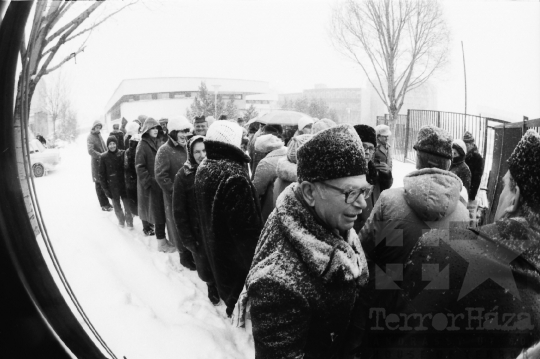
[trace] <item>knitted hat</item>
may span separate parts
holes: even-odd
[[[300,118],[298,124],[298,130],[300,130],[300,131],[306,126],[310,124],[314,124],[314,123],[313,119],[307,116],[304,116]]]
[[[317,134],[298,149],[297,154],[298,168],[297,166],[298,183],[305,181],[314,182],[367,174],[367,170],[362,143],[359,137],[351,125],[338,125],[322,131]]]
[[[364,143],[370,143],[375,146],[377,145],[376,136],[376,132],[374,128],[370,126],[362,124],[358,125],[355,125],[354,128],[359,136],[363,144]]]
[[[304,134],[292,138],[288,144],[287,158],[290,162],[295,163],[297,163],[297,152],[300,147],[313,137],[313,135],[309,134]]]
[[[187,118],[183,116],[178,116],[180,117],[174,117],[169,120],[168,125],[168,129],[170,132],[174,131],[193,130],[193,125],[189,122]]]
[[[391,132],[389,126],[381,124],[375,127],[376,135],[379,136],[391,136]]]
[[[276,136],[272,134],[265,134],[267,135],[262,135],[257,138],[255,142],[255,150],[257,151],[266,153],[282,148],[284,145],[283,141]]]
[[[430,125],[421,127],[418,133],[417,141],[413,147],[415,150],[430,153],[445,158],[452,159],[452,137],[446,130]]]
[[[126,129],[127,135],[133,135],[137,134],[140,127],[140,123],[135,122],[136,120],[132,122],[131,122],[126,125]]]
[[[540,165],[540,136],[536,131],[529,129],[525,134],[517,145],[512,154],[508,160],[509,165],[509,169],[521,192],[521,196],[526,204],[527,204],[536,212],[540,212]]]
[[[205,141],[215,141],[225,143],[241,148],[241,143],[243,135],[243,129],[237,124],[232,122],[226,121],[215,121],[208,129]]]
[[[453,141],[452,148],[453,148],[457,150],[460,156],[465,156],[467,152],[467,148],[464,142],[460,139],[456,139]]]
[[[313,125],[312,130],[312,134],[317,134],[317,133],[329,128],[336,126],[336,124],[334,121],[325,118],[318,121]]]
[[[170,121],[166,118],[161,118],[159,121],[160,124],[164,124],[164,123],[166,124]]]
[[[195,125],[197,123],[205,123],[206,121],[206,119],[204,115],[200,115],[202,116],[195,117],[195,122],[194,120]]]
[[[475,141],[475,139],[471,132],[467,131],[466,131],[463,136],[463,141],[466,143],[474,143]]]
[[[114,142],[117,146],[118,144],[118,140],[116,136],[112,135],[108,137],[106,143],[107,147],[109,146],[110,142]]]

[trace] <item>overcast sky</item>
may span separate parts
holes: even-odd
[[[65,67],[64,72],[70,80],[72,101],[76,104],[82,127],[105,112],[105,104],[121,81],[130,78],[182,76],[235,78],[268,81],[277,92],[299,92],[322,82],[331,87],[368,87],[359,66],[351,62],[333,48],[328,36],[331,9],[335,1],[317,0],[144,0],[123,11],[94,30],[87,42],[87,49]],[[523,114],[535,119],[540,117],[540,14],[540,2],[493,1],[479,2],[444,1],[444,11],[452,35],[450,65],[433,80],[438,96],[438,110],[460,112],[464,109],[463,69],[461,45],[464,41],[467,71],[469,112],[519,120]],[[63,50],[73,52],[75,44]]]

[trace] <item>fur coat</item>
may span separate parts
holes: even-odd
[[[352,349],[351,344],[361,336],[357,329],[362,326],[353,322],[352,318],[358,319],[357,313],[361,288],[367,282],[367,267],[366,260],[356,233],[351,228],[345,240],[320,222],[314,211],[307,206],[296,192],[297,183],[287,187],[278,198],[275,209],[270,216],[261,235],[246,284],[255,344],[256,358],[340,358]]]
[[[238,148],[233,145],[211,140],[204,140],[207,158],[200,164],[195,176],[195,189],[202,233],[202,237],[219,294],[227,306],[227,314],[231,314],[242,290],[249,269],[262,227],[261,212],[257,194],[244,165],[249,161],[249,157]]]
[[[449,170],[451,172],[457,175],[461,179],[463,186],[466,190],[469,195],[471,191],[470,185],[471,187],[471,172],[468,167],[464,160],[464,156],[461,158],[455,158]],[[469,196],[469,200],[475,200],[470,195]]]

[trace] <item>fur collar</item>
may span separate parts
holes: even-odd
[[[296,182],[297,180],[297,164],[290,162],[287,158],[283,158],[278,161],[276,170],[277,176],[283,180],[290,182]]]
[[[324,282],[333,283],[356,281],[359,286],[366,283],[368,275],[366,259],[357,235],[353,229],[349,230],[346,240],[339,236],[320,224],[317,220],[296,197],[295,192],[298,185],[296,183],[287,187],[278,198],[276,205],[277,215],[284,231],[286,238],[294,248],[302,261],[313,275],[321,278]]]
[[[228,160],[240,163],[240,164],[249,163],[251,159],[241,149],[233,145],[217,141],[205,139],[204,141],[208,159],[219,160]]]

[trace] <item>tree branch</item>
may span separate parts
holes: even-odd
[[[74,25],[79,26],[83,21],[87,19],[90,14],[97,9],[97,7],[101,6],[104,2],[95,2],[78,16],[62,27],[54,33],[47,38],[47,43],[48,43],[55,38],[59,36]]]
[[[66,57],[58,64],[51,68],[47,69],[45,69],[42,73],[41,71],[41,76],[42,76],[46,75],[62,66],[65,63],[75,57],[76,57],[76,55],[83,51],[87,47],[85,46],[81,46],[76,52],[72,53]]]

